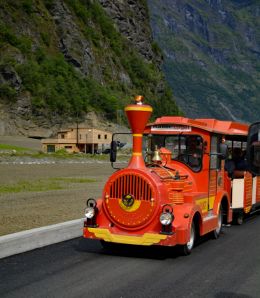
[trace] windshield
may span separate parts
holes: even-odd
[[[146,144],[148,151],[154,151],[156,145],[159,149],[164,147],[172,152],[172,159],[179,161],[185,164],[189,167],[196,172],[200,171],[202,166],[203,146],[203,139],[198,135],[150,135]]]

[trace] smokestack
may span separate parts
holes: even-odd
[[[143,96],[135,96],[135,104],[126,105],[125,110],[132,133],[133,137],[133,150],[131,159],[129,163],[128,167],[133,168],[144,168],[145,166],[144,160],[142,154],[142,142],[143,132],[146,125],[150,117],[153,110],[151,106],[143,104]]]

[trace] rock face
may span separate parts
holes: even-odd
[[[14,68],[8,65],[3,65],[0,70],[0,84],[4,85],[7,84],[14,88],[15,90],[19,91],[21,88],[22,81],[18,74],[17,73]]]
[[[115,120],[125,104],[136,94],[144,94],[146,98],[159,107],[162,113],[169,110],[173,113],[179,113],[177,108],[161,71],[162,55],[153,42],[149,20],[149,15],[146,1],[134,0],[121,1],[115,0],[111,1],[101,0],[82,1],[60,0],[55,1],[37,0],[30,1],[1,1],[0,6],[0,100],[1,107],[0,120],[0,134],[16,134],[49,136],[63,126],[78,119],[83,122],[88,118],[88,113],[98,113],[100,117],[105,117]]]
[[[164,52],[165,59],[163,67],[168,81],[173,89],[178,103],[187,116],[194,117],[215,117],[220,119],[241,120],[251,122],[259,120],[260,109],[259,100],[260,91],[259,76],[260,54],[260,37],[259,33],[260,23],[260,7],[258,1],[243,0],[237,1],[205,0],[199,1],[183,0],[148,0],[154,37]]]
[[[112,0],[99,0],[102,5],[107,13],[113,20],[115,23],[119,32],[123,34],[147,61],[155,61],[159,67],[162,62],[162,56],[157,55],[153,52],[152,45],[153,42],[151,33],[151,29],[149,23],[149,14],[147,14],[147,8],[143,1],[138,1],[130,0],[124,1]]]
[[[93,56],[92,50],[90,44],[79,29],[75,21],[71,12],[67,7],[63,1],[59,0],[54,2],[54,4],[50,10],[50,12],[55,24],[55,30],[59,33],[58,37],[59,41],[58,45],[59,49],[63,54],[66,60],[76,68],[84,74],[87,75],[91,72],[89,69],[92,64],[96,63]]]

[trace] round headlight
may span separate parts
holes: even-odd
[[[172,223],[173,219],[173,217],[171,213],[167,212],[163,212],[160,216],[160,221],[162,225],[168,225]]]
[[[85,217],[88,219],[92,219],[94,217],[95,213],[95,212],[94,208],[90,207],[87,207],[85,210]]]

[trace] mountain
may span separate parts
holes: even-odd
[[[176,98],[177,103],[187,116],[196,118],[203,117],[213,117],[221,119],[240,120],[251,122],[260,120],[260,4],[258,0],[147,0],[151,17],[151,23],[154,37],[164,54],[163,70]]]
[[[152,39],[147,3],[143,0],[110,1],[104,0],[18,0],[9,1],[0,0],[0,134],[48,135],[68,123],[87,120],[89,114],[94,113],[112,121],[121,116],[124,105],[130,101],[134,95],[141,94],[145,96],[147,102],[154,106],[154,116],[166,114],[180,114],[163,74],[161,70],[162,54],[157,44]]]

